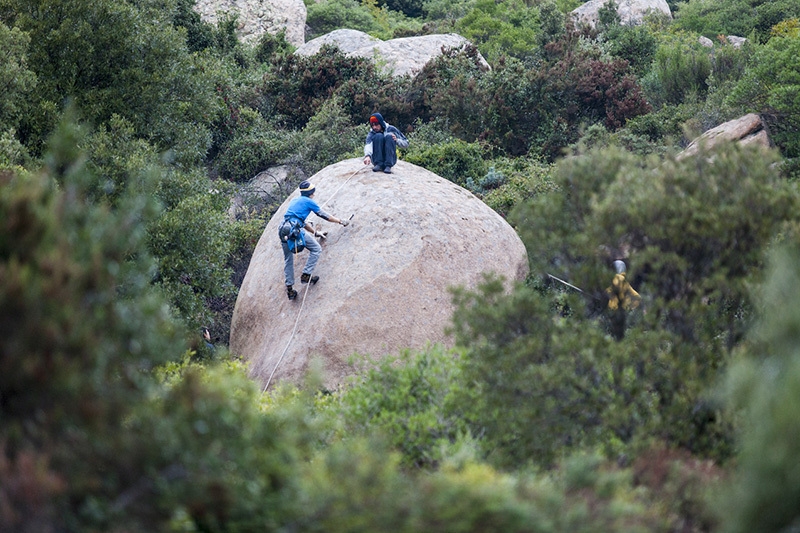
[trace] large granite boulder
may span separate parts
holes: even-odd
[[[420,71],[427,62],[441,54],[443,49],[460,48],[471,43],[467,39],[457,34],[439,34],[399,38],[383,41],[358,30],[340,29],[311,40],[296,50],[296,54],[307,56],[317,54],[324,44],[337,45],[345,54],[354,56],[380,60],[393,75],[414,75]],[[480,63],[488,70],[489,66],[483,57],[478,54]]]
[[[256,41],[266,32],[274,35],[284,29],[287,41],[295,46],[301,46],[305,41],[305,25],[307,13],[303,0],[197,0],[195,8],[203,20],[212,24],[216,24],[222,14],[237,13],[239,22],[238,35],[242,40],[250,42]]]
[[[454,311],[448,286],[477,287],[486,272],[495,272],[511,282],[525,279],[528,271],[527,251],[513,228],[500,216],[465,189],[418,166],[399,160],[392,174],[374,173],[358,159],[348,159],[323,169],[311,178],[317,189],[315,199],[333,216],[352,219],[348,228],[328,223],[311,214],[309,219],[329,233],[315,272],[321,278],[315,286],[300,285],[299,276],[309,252],[302,252],[295,263],[297,300],[288,301],[283,280],[283,257],[276,231],[290,200],[286,201],[271,219],[257,245],[239,293],[231,325],[230,350],[248,360],[251,376],[264,385],[282,380],[300,383],[314,357],[324,362],[324,385],[333,388],[356,371],[348,360],[356,353],[375,359],[407,349],[423,349],[429,342],[452,346],[452,339],[444,333]]]
[[[672,16],[668,3],[664,0],[616,0],[617,10],[622,24],[631,25],[637,25],[642,24],[646,15],[650,12],[661,12],[671,18]],[[604,5],[608,3],[608,0],[590,0],[570,12],[577,25],[584,24],[594,27],[598,21],[598,12]]]
[[[679,154],[679,158],[695,155],[698,151],[701,145],[710,148],[722,141],[729,141],[738,142],[744,145],[754,145],[769,148],[771,144],[767,131],[759,114],[751,113],[727,122],[708,130],[690,143],[688,147]]]

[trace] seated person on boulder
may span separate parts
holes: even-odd
[[[392,173],[391,168],[396,164],[397,158],[396,150],[398,146],[402,148],[408,147],[409,142],[399,129],[386,122],[380,113],[374,113],[369,118],[370,130],[367,136],[364,151],[365,156],[364,161],[365,165],[372,163],[374,172],[382,171],[388,174]]]
[[[301,195],[290,202],[278,231],[284,255],[284,265],[285,283],[289,300],[294,300],[298,293],[293,289],[294,281],[294,256],[305,248],[309,249],[309,256],[301,276],[301,282],[315,284],[320,278],[312,275],[321,252],[321,247],[314,237],[325,237],[325,233],[316,231],[310,223],[306,222],[306,218],[313,212],[325,220],[347,226],[349,222],[337,218],[323,211],[317,202],[313,199],[315,192],[315,186],[307,180],[300,183],[299,188]]]

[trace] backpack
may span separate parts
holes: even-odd
[[[298,253],[304,250],[305,244],[304,234],[302,230],[304,223],[298,219],[289,219],[284,221],[279,227],[278,234],[281,242],[286,243],[289,249],[293,253]]]

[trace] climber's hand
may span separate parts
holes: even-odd
[[[350,222],[347,220],[341,220],[340,223],[342,226],[346,227],[348,226]]]
[[[322,231],[319,231],[315,232],[315,237],[323,238],[323,239],[327,238],[327,232]]]

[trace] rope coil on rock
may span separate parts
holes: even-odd
[[[293,329],[288,342],[271,373],[262,392],[262,394],[266,392],[276,371],[287,351],[295,335],[303,309],[306,297],[311,283],[308,282],[303,293],[303,297]],[[352,177],[366,169],[368,167],[363,167],[350,174],[347,178],[320,207],[324,206],[349,182]],[[298,251],[295,251],[295,256],[297,256]]]

